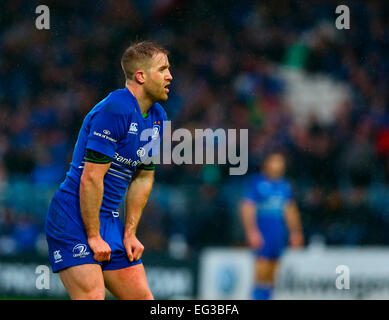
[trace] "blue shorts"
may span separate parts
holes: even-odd
[[[288,234],[286,226],[284,220],[276,217],[262,217],[257,219],[257,223],[260,230],[264,239],[264,245],[259,249],[254,252],[257,258],[264,258],[273,260],[277,259],[281,256],[288,244]]]
[[[114,270],[124,268],[142,263],[141,260],[130,262],[127,256],[123,243],[124,226],[119,217],[118,213],[100,213],[100,232],[101,236],[109,245],[111,249],[111,253],[110,260],[100,263],[93,259],[94,255],[88,244],[87,237],[80,211],[79,198],[62,190],[58,190],[55,194],[51,202],[47,215],[45,228],[48,245],[50,264],[54,273],[69,267],[85,264],[100,264],[103,270]]]

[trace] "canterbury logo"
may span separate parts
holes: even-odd
[[[132,123],[131,122],[130,127],[128,132],[134,134],[136,134],[138,131],[138,124],[136,123]]]

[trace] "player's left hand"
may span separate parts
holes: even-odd
[[[125,236],[123,240],[123,243],[127,253],[128,258],[132,263],[134,260],[138,260],[140,259],[142,255],[144,250],[144,246],[142,244],[137,238],[134,234],[129,236]]]
[[[295,248],[302,247],[304,244],[304,237],[303,232],[299,231],[292,231],[294,232],[290,232],[289,240],[290,246]]]

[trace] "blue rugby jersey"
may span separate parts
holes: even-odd
[[[78,136],[69,170],[64,181],[59,189],[79,197],[80,180],[85,162],[84,158],[86,149],[90,149],[111,157],[113,160],[109,169],[104,178],[104,190],[103,199],[100,211],[110,213],[117,210],[136,169],[141,164],[144,157],[156,155],[158,151],[156,147],[149,150],[146,145],[150,146],[150,142],[158,145],[163,134],[163,121],[167,120],[166,113],[160,104],[154,103],[149,110],[148,116],[144,119],[136,99],[128,89],[124,88],[112,92],[95,106],[87,115],[84,120]],[[146,129],[150,129],[149,140],[141,141],[141,132]]]
[[[268,218],[276,218],[280,220],[283,219],[284,209],[286,204],[293,199],[292,191],[289,183],[283,179],[275,180],[268,179],[268,178],[261,174],[255,174],[250,180],[245,193],[242,197],[253,201],[257,206],[257,219]]]

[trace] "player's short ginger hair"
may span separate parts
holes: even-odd
[[[147,63],[149,63],[152,57],[159,53],[169,54],[168,50],[157,44],[150,41],[143,41],[131,44],[124,52],[121,59],[121,64],[126,80],[132,80],[137,70],[141,69],[147,66]]]

